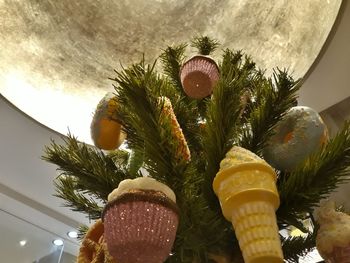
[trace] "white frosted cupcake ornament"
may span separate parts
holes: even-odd
[[[350,263],[350,216],[342,212],[335,211],[335,203],[331,201],[326,201],[328,202],[323,203],[317,212],[317,220],[320,225],[320,227],[317,234],[316,243],[317,248],[320,254],[327,262],[332,263]]]

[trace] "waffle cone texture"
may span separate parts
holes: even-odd
[[[273,169],[261,159],[252,153],[240,147],[233,147],[227,155],[221,166],[220,170],[215,177],[213,184],[213,188],[219,199],[224,217],[229,221],[231,221],[243,255],[245,263],[283,263],[283,257],[275,212],[279,205],[279,197],[276,186],[276,175]]]

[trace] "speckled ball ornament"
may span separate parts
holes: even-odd
[[[200,99],[204,98],[208,96],[212,93],[214,87],[219,79],[219,69],[217,65],[214,60],[207,56],[198,55],[193,57],[189,60],[185,62],[181,69],[180,74],[181,83],[185,93],[191,98]]]
[[[122,125],[112,118],[114,114],[117,109],[117,101],[115,95],[109,91],[102,99],[99,103],[95,112],[93,118],[91,125],[91,137],[96,147],[105,150],[113,150],[119,147],[125,138],[125,135],[122,131]]]
[[[328,131],[326,126],[318,113],[311,108],[303,106],[297,106],[290,109],[281,121],[276,126],[274,131],[275,133],[270,139],[267,146],[263,151],[263,155],[266,161],[279,170],[283,170],[292,171],[301,163],[318,150],[320,146],[327,142],[328,138]]]
[[[115,258],[117,262],[128,263],[163,263],[169,257],[174,242],[179,221],[178,210],[176,203],[175,195],[170,188],[154,179],[147,177],[140,177],[133,180],[129,179],[122,181],[119,185],[108,197],[108,202],[103,212],[104,228],[104,233],[109,253]]]

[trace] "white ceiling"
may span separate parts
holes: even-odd
[[[350,23],[350,5],[348,1],[343,1],[338,18],[332,31],[318,58],[316,60],[310,70],[299,94],[299,103],[302,105],[307,105],[319,111],[322,111],[350,96],[350,35],[350,31],[349,27]]]
[[[65,233],[82,223],[89,224],[88,220],[81,214],[73,212],[66,208],[61,207],[60,200],[52,196],[54,192],[52,181],[56,175],[55,167],[41,160],[40,157],[43,153],[43,147],[49,143],[51,138],[59,141],[59,135],[38,123],[15,108],[0,96],[0,209],[5,211],[0,211],[0,237],[6,235],[9,239],[0,238],[0,254],[9,256],[5,261],[10,263],[33,262],[37,257],[47,255],[51,250],[50,240],[56,236],[65,239],[67,251],[73,254],[77,252],[78,246],[77,242],[69,240]],[[300,104],[310,106],[320,111],[325,109],[350,96],[350,76],[349,72],[350,66],[350,31],[348,27],[350,23],[350,5],[344,0],[342,10],[342,14],[332,34],[331,38],[322,51],[322,55],[316,62],[308,76],[300,93]],[[28,255],[24,250],[30,247],[19,248],[17,242],[22,238],[27,238],[30,245],[32,241],[38,246],[34,246]],[[36,98],[26,98],[34,103]]]
[[[42,161],[40,157],[43,153],[43,147],[49,143],[51,138],[59,141],[59,136],[26,116],[7,103],[4,99],[0,98],[0,117],[1,121],[0,130],[0,194],[0,217],[0,237],[0,254],[9,256],[6,262],[12,263],[31,262],[39,257],[47,255],[52,249],[52,241],[54,237],[59,237],[65,240],[65,251],[76,254],[79,246],[77,241],[70,240],[65,233],[73,229],[82,223],[89,223],[85,216],[62,207],[60,200],[52,196],[54,192],[52,181],[56,175],[55,167]],[[17,245],[21,238],[27,238],[28,246],[21,248]],[[13,237],[5,234],[12,232]],[[9,214],[14,215],[22,220],[15,218]],[[14,250],[10,249],[12,244]],[[4,240],[4,236],[9,237]]]
[[[42,257],[62,248],[62,246],[58,247],[53,245],[52,240],[59,238],[65,238],[64,251],[71,254],[76,254],[78,247],[78,242],[67,237],[63,231],[71,230],[72,228],[65,225],[61,222],[49,217],[44,214],[10,198],[0,193],[0,225],[1,237],[0,246],[1,258],[10,263],[27,263],[42,258]],[[19,241],[21,240],[26,240],[27,242],[25,246],[20,246]]]

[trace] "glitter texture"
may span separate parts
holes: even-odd
[[[149,201],[139,200],[117,203],[110,205],[104,214],[105,234],[107,244],[109,252],[118,262],[127,263],[134,263],[138,262],[151,263],[161,263],[165,261],[169,255],[175,239],[178,222],[178,216],[175,211],[161,204]]]
[[[215,85],[219,78],[219,71],[215,61],[208,57],[202,56],[195,56],[188,61],[184,64],[181,70],[180,76],[182,85],[185,93],[190,97],[198,99],[203,98],[209,96],[212,92]]]

